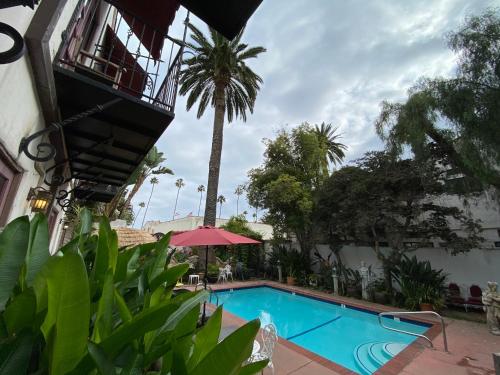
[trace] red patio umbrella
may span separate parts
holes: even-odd
[[[205,263],[204,288],[206,289],[207,283],[208,261],[208,246],[225,245],[250,244],[259,244],[262,242],[227,231],[223,229],[217,228],[210,226],[201,226],[196,229],[180,233],[172,236],[170,242],[171,245],[180,247],[185,246],[206,246]],[[205,303],[204,306],[202,320],[202,323],[204,321],[205,315]]]

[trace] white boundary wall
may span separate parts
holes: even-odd
[[[424,248],[412,252],[406,253],[410,256],[416,255],[417,259],[422,260],[429,260],[433,268],[438,269],[442,269],[449,274],[448,281],[457,283],[461,288],[463,296],[468,296],[468,292],[470,285],[477,284],[484,290],[488,281],[495,281],[500,282],[500,249],[496,250],[484,249],[474,249],[467,253],[453,256],[448,253],[443,249],[439,248]],[[347,267],[358,269],[361,261],[365,261],[367,266],[372,265],[372,271],[380,276],[381,272],[381,263],[376,257],[375,253],[371,247],[344,246],[340,253],[341,258]],[[318,245],[317,249],[324,256],[328,256],[330,250],[328,245]]]

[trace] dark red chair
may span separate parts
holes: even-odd
[[[466,309],[467,311],[467,307],[477,308],[481,308],[483,307],[482,298],[482,291],[480,287],[476,285],[472,285],[470,288],[470,296],[467,300],[466,305]]]
[[[458,285],[454,283],[450,283],[448,287],[447,304],[450,305],[457,306],[461,306],[465,307],[466,306],[466,302],[464,298],[462,297],[460,289]]]

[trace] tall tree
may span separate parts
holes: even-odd
[[[141,211],[145,206],[145,203],[143,202],[138,203],[139,209],[136,215],[134,215],[134,219],[132,224],[132,228],[134,226],[135,222]]]
[[[452,255],[468,251],[478,246],[481,240],[479,223],[469,216],[461,209],[455,206],[440,204],[440,198],[444,192],[444,179],[443,172],[433,160],[422,161],[414,159],[400,160],[385,152],[370,152],[356,162],[356,166],[348,166],[334,172],[321,189],[316,212],[316,217],[327,233],[335,249],[339,249],[346,240],[354,240],[358,242],[370,244],[379,260],[382,262],[388,290],[392,288],[391,271],[405,253],[429,246],[430,241],[439,240]],[[381,249],[388,245],[390,249]]]
[[[341,138],[341,134],[336,134],[338,129],[337,127],[334,127],[330,124],[325,124],[324,122],[319,126],[315,124],[314,130],[316,133],[321,148],[324,154],[324,159],[322,163],[322,170],[324,175],[327,176],[329,175],[329,164],[336,165],[341,163],[345,156],[344,152],[347,148],[347,146],[337,141]]]
[[[126,191],[127,186],[133,185],[126,197],[125,202],[121,206],[126,208],[130,206],[132,199],[146,180],[152,175],[168,174],[173,175],[173,171],[170,169],[161,165],[166,159],[163,152],[159,152],[155,145],[154,145],[141,163],[132,174],[126,184],[121,188],[119,192],[109,204],[107,205],[105,213],[107,217],[112,217]]]
[[[226,201],[225,197],[223,195],[219,195],[217,199],[217,203],[218,202],[220,206],[219,207],[219,219],[221,218],[221,214],[223,202],[224,204]]]
[[[198,214],[197,216],[200,216],[201,209],[201,205],[203,196],[203,192],[205,191],[205,186],[203,185],[199,185],[197,189],[197,190],[200,194],[200,199],[199,203]]]
[[[315,203],[315,194],[327,177],[323,173],[325,151],[321,146],[321,142],[315,129],[306,122],[290,131],[280,130],[275,140],[266,140],[266,146],[264,162],[262,166],[249,172],[248,197],[250,204],[255,207],[267,208],[266,221],[273,225],[274,233],[280,236],[289,238],[292,234],[296,236],[303,253],[307,258],[314,245],[314,234],[313,215]]]
[[[262,79],[247,66],[246,61],[256,57],[266,50],[262,47],[251,47],[241,42],[243,30],[231,42],[213,29],[210,29],[210,38],[205,37],[202,32],[193,25],[189,25],[192,41],[185,44],[194,56],[184,61],[185,65],[181,73],[179,94],[184,95],[188,94],[187,109],[190,110],[195,103],[199,102],[197,114],[198,119],[202,116],[209,105],[215,108],[213,128],[212,145],[209,167],[204,224],[209,225],[215,225],[218,188],[221,156],[223,143],[223,134],[224,120],[226,116],[229,123],[239,117],[246,122],[247,112],[253,113],[256,98]]]
[[[159,182],[158,178],[154,177],[150,179],[151,186],[151,190],[143,217],[142,223],[141,224],[141,228],[143,228],[145,220],[149,207],[150,203],[154,190],[155,185],[159,183]]]
[[[182,178],[180,178],[176,180],[175,185],[177,188],[177,193],[174,207],[172,220],[174,220],[176,215],[176,208],[177,206],[180,189],[185,186],[185,184]]]
[[[497,11],[490,10],[480,16],[470,17],[462,27],[448,38],[449,46],[459,57],[456,77],[448,79],[422,79],[410,92],[408,100],[404,103],[395,103],[383,102],[382,110],[376,125],[378,133],[385,142],[391,152],[402,154],[407,144],[418,157],[425,157],[429,150],[435,148],[443,155],[444,161],[469,177],[500,189],[500,121],[500,18]]]
[[[238,185],[235,190],[234,194],[237,196],[236,215],[237,217],[239,213],[239,200],[240,196],[244,193],[245,189],[244,185]]]

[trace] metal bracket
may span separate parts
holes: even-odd
[[[23,137],[20,142],[19,149],[19,153],[23,153],[30,159],[39,162],[45,162],[54,158],[56,154],[56,150],[54,146],[47,142],[40,142],[36,147],[37,151],[36,155],[30,152],[29,149],[31,142],[45,135],[53,132],[62,130],[67,125],[100,112],[114,105],[122,100],[121,98],[117,98],[102,104],[96,105],[96,106],[83,112],[79,113],[60,122],[55,122],[43,129],[27,137]],[[40,153],[46,155],[44,156],[39,156]]]

